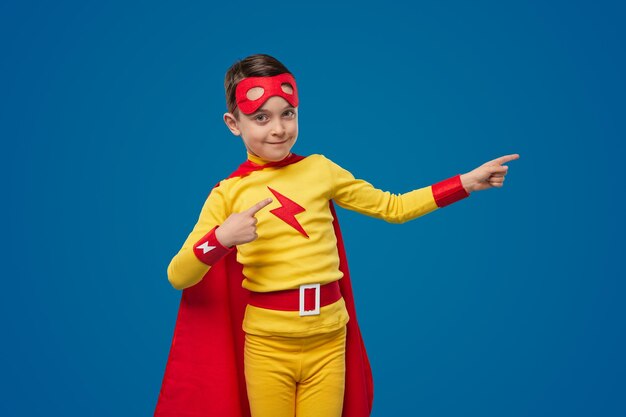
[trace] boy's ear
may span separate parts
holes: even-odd
[[[235,117],[232,113],[226,113],[223,115],[223,119],[228,128],[233,134],[233,135],[240,136],[241,133],[238,127],[238,125],[237,121]]]

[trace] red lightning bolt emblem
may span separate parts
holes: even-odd
[[[268,186],[268,188],[278,200],[282,207],[280,207],[270,210],[270,212],[291,226],[303,235],[308,238],[308,235],[295,217],[295,215],[305,211],[305,209],[301,206],[290,199],[284,196]]]

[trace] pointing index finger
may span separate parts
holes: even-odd
[[[253,216],[259,211],[263,208],[268,205],[273,201],[272,198],[267,198],[257,203],[245,211],[249,215]]]
[[[512,154],[508,155],[502,156],[491,161],[492,163],[499,164],[503,164],[510,161],[515,160],[519,158],[519,154]]]

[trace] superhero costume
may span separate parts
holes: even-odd
[[[255,286],[255,276],[263,281],[262,273],[255,272],[254,265],[249,274],[244,276],[242,264],[237,262],[237,257],[255,259],[254,245],[248,244],[250,252],[235,255],[232,251],[226,254],[225,258],[213,264],[199,283],[185,282],[181,287],[192,285],[184,290],[169,358],[155,415],[163,417],[172,416],[249,416],[243,370],[243,333],[239,326],[243,319],[247,296],[240,283],[253,290],[261,288]],[[247,161],[225,182],[231,181],[229,189],[231,193],[240,179],[257,172],[270,173],[290,167],[290,175],[306,172],[317,174],[325,171],[333,178],[347,178],[351,184],[340,187],[341,191],[332,196],[322,193],[316,200],[327,196],[326,201],[336,198],[340,205],[391,221],[401,222],[422,215],[466,196],[458,176],[434,185],[399,196],[392,196],[374,188],[364,181],[355,179],[319,154],[304,158],[292,155],[283,161],[262,165]],[[348,341],[346,349],[346,386],[343,417],[362,417],[370,415],[372,398],[371,372],[356,320],[348,270],[339,228],[331,201],[328,210],[332,215],[332,226],[336,240],[335,245],[339,261],[338,274],[332,277],[332,265],[326,269],[328,274],[316,277],[315,282],[339,280],[347,313],[350,318],[348,322]],[[290,227],[294,235],[306,239],[314,235],[316,220],[294,222],[295,215],[278,219]],[[355,207],[354,195],[372,193],[379,199],[366,206]],[[216,248],[215,239],[211,240],[212,230],[193,244],[194,248]],[[272,329],[253,328],[260,323],[258,311],[254,310],[251,320],[252,331],[272,331]],[[316,182],[297,182],[300,189],[315,188]],[[400,202],[420,202],[420,207],[405,209]],[[259,225],[272,218],[269,210]],[[283,282],[282,285],[293,286],[300,282]],[[268,184],[265,190],[268,194],[274,189]],[[386,208],[384,213],[375,211],[381,206]],[[282,318],[277,316],[276,321],[280,328]],[[258,200],[240,202],[247,205]],[[396,214],[389,217],[389,209]],[[198,259],[203,255],[193,252]],[[305,211],[311,204],[304,204]],[[307,278],[306,274],[297,276]]]

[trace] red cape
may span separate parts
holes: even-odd
[[[183,291],[172,343],[154,416],[159,417],[250,417],[244,374],[243,361],[244,333],[241,328],[249,291],[240,286],[243,279],[242,266],[236,259],[235,250],[210,268],[207,273],[199,283]],[[343,417],[369,417],[371,412],[373,396],[373,383],[371,370],[357,321],[349,272],[342,237],[333,203],[329,201],[330,209],[334,218],[333,225],[337,240],[340,268],[344,275],[339,281],[350,319],[347,325],[346,360],[346,386],[344,400]],[[303,157],[293,154],[284,160],[264,165],[258,165],[248,161],[243,164],[229,177],[246,176],[251,172],[271,166],[282,166],[300,161]]]

